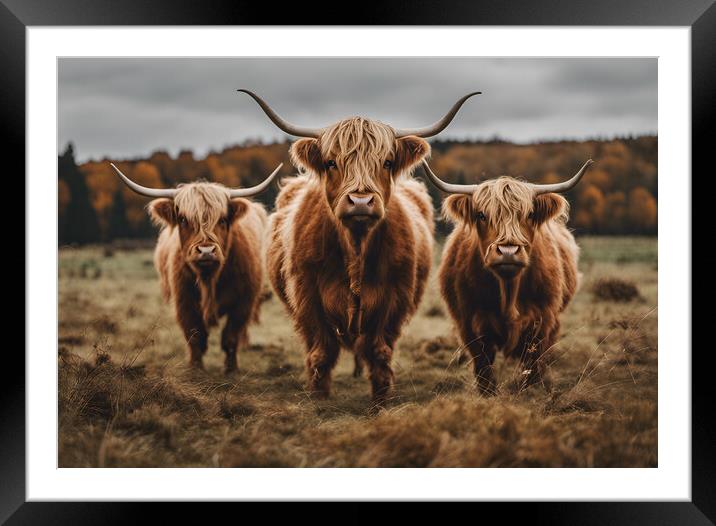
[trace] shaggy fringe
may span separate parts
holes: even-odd
[[[214,242],[219,242],[213,232],[214,226],[227,212],[230,195],[228,188],[217,183],[205,182],[199,182],[179,185],[174,201],[176,207],[185,218],[196,228]]]
[[[327,129],[320,138],[321,153],[324,158],[334,160],[338,166],[342,168],[344,176],[344,194],[357,191],[377,191],[374,184],[366,174],[373,174],[382,168],[384,162],[394,154],[395,136],[394,130],[389,126],[379,122],[359,117],[355,117],[341,121]]]
[[[529,244],[523,233],[521,226],[528,218],[534,207],[534,191],[528,183],[507,176],[503,176],[496,179],[486,181],[480,184],[472,196],[474,210],[484,213],[490,225],[498,234],[493,244],[516,243]],[[565,198],[558,196],[561,202],[560,212],[549,221],[563,225],[567,223],[569,215],[569,204]],[[446,200],[443,204],[443,216],[449,219]]]

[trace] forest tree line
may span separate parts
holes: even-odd
[[[570,178],[589,157],[597,161],[574,190],[565,195],[571,204],[570,226],[578,234],[629,235],[655,235],[657,231],[657,136],[642,136],[602,140],[548,142],[522,145],[499,140],[482,142],[436,141],[432,143],[432,168],[442,178],[451,182],[472,183],[503,175],[520,177],[532,182],[551,183]],[[145,238],[155,236],[156,229],[151,224],[146,212],[147,198],[137,195],[122,184],[109,165],[112,161],[128,176],[142,185],[159,188],[174,187],[178,184],[201,180],[213,181],[234,187],[255,185],[268,175],[280,162],[284,162],[283,175],[294,175],[288,155],[289,142],[271,144],[249,143],[233,146],[199,159],[189,150],[182,151],[174,158],[164,151],[157,151],[144,159],[90,161],[77,166],[71,143],[58,158],[58,212],[60,244],[80,244],[106,242],[122,238]],[[278,191],[275,186],[256,198],[271,211]],[[437,211],[443,197],[435,187],[426,182]],[[438,233],[446,234],[448,226],[439,220]],[[423,178],[422,168],[416,168],[416,176]]]

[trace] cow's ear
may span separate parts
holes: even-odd
[[[237,220],[243,216],[248,210],[250,203],[246,199],[240,198],[234,198],[229,201],[229,213],[228,217],[229,223]]]
[[[464,194],[454,194],[446,198],[442,205],[443,215],[452,222],[455,223],[472,224],[473,222],[472,218],[473,216],[472,196]]]
[[[290,148],[290,154],[292,162],[298,167],[318,173],[323,172],[323,161],[317,139],[312,138],[302,138],[293,143]]]
[[[536,225],[540,225],[547,221],[561,216],[565,218],[568,210],[568,203],[566,199],[560,195],[553,193],[540,194],[534,198],[533,209],[531,216],[532,220]]]
[[[399,173],[410,170],[430,154],[431,149],[429,143],[420,137],[414,136],[406,136],[396,140],[396,152],[394,162],[394,172]]]
[[[161,199],[156,199],[150,202],[148,206],[150,216],[155,224],[162,226],[170,226],[176,224],[176,218],[173,200],[168,198],[159,198]]]

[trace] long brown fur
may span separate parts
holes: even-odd
[[[375,403],[380,404],[385,401],[393,382],[393,372],[390,364],[395,343],[404,324],[416,310],[424,291],[432,260],[433,213],[431,201],[424,185],[409,176],[408,171],[430,151],[426,142],[416,138],[398,146],[391,128],[372,121],[358,119],[340,123],[319,140],[321,152],[305,139],[291,147],[295,162],[309,173],[285,182],[277,201],[277,210],[270,218],[267,263],[269,278],[278,296],[282,300],[306,346],[310,390],[321,396],[329,395],[331,374],[341,348],[354,350],[358,362],[365,359],[369,369]],[[345,168],[340,193],[376,187],[378,183],[372,174],[379,169],[386,155],[397,157],[395,149],[407,147],[410,157],[392,178],[384,217],[369,232],[358,253],[347,229],[336,219],[326,189],[328,178],[340,175],[321,173],[321,160],[334,155]]]
[[[559,316],[574,295],[578,285],[578,246],[565,224],[567,217],[567,203],[560,195],[548,194],[535,198],[527,185],[509,177],[483,183],[472,196],[458,195],[450,196],[444,203],[444,213],[456,225],[446,242],[439,271],[439,279],[442,296],[457,327],[461,342],[470,353],[479,388],[486,393],[494,392],[495,382],[492,366],[497,349],[502,349],[505,355],[520,358],[524,364],[523,385],[545,380],[547,353],[557,341],[560,327]],[[506,284],[485,266],[483,245],[495,244],[504,240],[517,244],[526,243],[529,247],[529,263],[518,278]],[[480,229],[476,225],[482,220],[492,224],[481,227],[483,232],[492,231],[491,239],[480,239]],[[487,215],[481,219],[480,211]]]
[[[150,214],[162,227],[155,251],[154,262],[160,277],[162,292],[165,300],[174,304],[177,320],[188,344],[191,364],[202,368],[202,357],[206,351],[210,327],[217,325],[220,318],[226,316],[226,322],[222,331],[221,345],[225,355],[225,368],[227,373],[236,369],[236,351],[248,343],[247,329],[250,322],[258,322],[263,273],[262,250],[268,215],[262,205],[243,199],[229,200],[227,190],[219,185],[208,183],[194,183],[180,187],[181,192],[174,200],[158,199],[149,204]],[[218,243],[223,254],[223,261],[218,271],[210,276],[200,276],[188,262],[187,247],[197,234],[193,230],[194,236],[183,240],[177,220],[179,216],[187,217],[195,228],[201,228],[206,238]],[[226,215],[235,215],[223,233],[216,225],[219,220]]]

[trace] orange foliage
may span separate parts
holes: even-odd
[[[627,211],[628,217],[632,225],[640,231],[647,232],[655,228],[657,220],[657,203],[653,196],[643,187],[637,187],[629,192],[628,207]]]
[[[553,183],[569,177],[590,157],[597,161],[580,185],[566,195],[572,207],[570,226],[577,229],[578,233],[656,233],[657,137],[644,136],[632,139],[570,141],[521,145],[498,141],[473,143],[434,141],[431,167],[449,182],[473,183],[503,175],[517,176],[532,182]],[[289,175],[291,169],[287,143],[260,144],[249,143],[210,153],[203,159],[197,159],[191,151],[185,149],[174,159],[166,151],[156,151],[148,159],[116,162],[125,173],[141,184],[152,187],[165,187],[201,179],[215,181],[231,187],[250,186],[259,182],[280,163],[284,163],[283,175]],[[151,232],[145,210],[147,200],[124,187],[111,170],[108,160],[86,162],[80,167],[88,185],[92,207],[96,210],[102,231],[106,233],[109,214],[117,191],[121,189],[128,222],[133,231],[130,235],[144,235]],[[273,188],[258,198],[271,209],[277,192]],[[438,208],[443,197],[437,190],[428,186]],[[69,201],[65,190],[60,189],[60,210]],[[418,169],[415,176],[422,177],[422,170]]]
[[[71,196],[68,184],[63,180],[58,180],[58,213],[61,215],[65,213],[66,208],[71,200]]]

